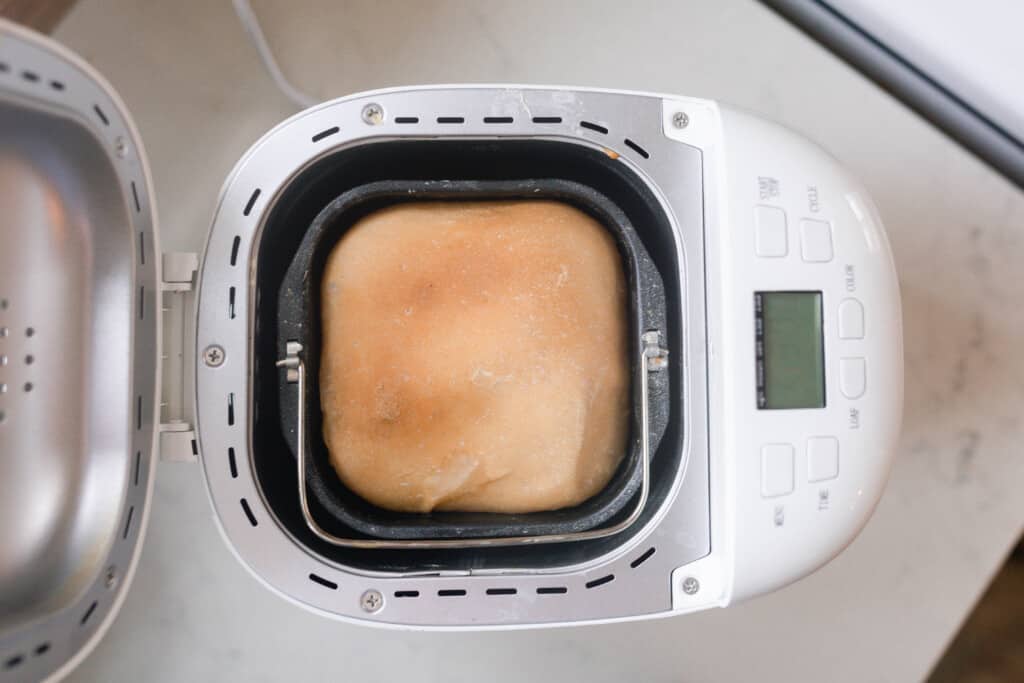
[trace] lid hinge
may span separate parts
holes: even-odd
[[[199,262],[197,253],[169,252],[162,254],[162,277],[161,290],[163,325],[162,388],[159,413],[160,431],[159,448],[161,460],[173,462],[198,462],[198,445],[194,429],[194,407],[192,402],[194,378],[190,368],[194,368],[194,281]]]

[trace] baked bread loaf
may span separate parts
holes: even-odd
[[[614,237],[593,218],[566,203],[543,200],[437,201],[399,204],[368,214],[351,228],[329,254],[322,282],[322,346],[320,386],[324,436],[334,468],[346,486],[375,505],[397,511],[449,510],[520,513],[558,509],[580,503],[605,487],[626,451],[630,408],[630,364],[628,358],[626,284]]]

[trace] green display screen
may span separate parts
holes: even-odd
[[[805,409],[826,407],[821,292],[756,292],[755,299],[757,386],[758,409]]]

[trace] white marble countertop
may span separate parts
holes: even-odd
[[[78,681],[286,680],[423,681],[532,680],[588,681],[751,680],[912,680],[924,677],[1024,526],[1024,458],[1020,458],[1024,407],[1024,196],[950,141],[764,8],[750,1],[696,2],[388,1],[254,2],[284,68],[303,88],[323,97],[402,83],[484,81],[561,83],[673,92],[722,99],[779,120],[820,142],[868,184],[890,232],[903,288],[907,371],[905,431],[891,481],[874,519],[848,550],[818,573],[782,591],[729,609],[646,623],[536,631],[466,634],[391,632],[339,624],[308,614],[266,591],[237,562],[216,532],[197,466],[161,464],[149,533],[136,582],[111,633],[71,679]],[[81,0],[55,35],[105,72],[133,110],[151,157],[166,250],[199,250],[223,179],[247,145],[294,110],[271,85],[226,1]]]

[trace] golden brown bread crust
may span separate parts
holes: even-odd
[[[530,512],[576,505],[604,488],[624,454],[628,430],[629,394],[626,287],[620,257],[613,238],[596,220],[568,205],[551,200],[470,202],[423,202],[397,205],[369,214],[352,227],[329,255],[322,283],[322,348],[320,386],[325,440],[335,469],[346,486],[377,506],[400,511],[458,510],[500,512]]]

